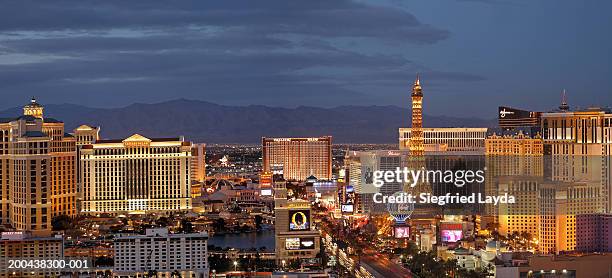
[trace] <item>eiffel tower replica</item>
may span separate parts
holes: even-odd
[[[413,84],[411,96],[412,102],[412,124],[410,134],[410,138],[408,142],[410,153],[407,162],[407,168],[416,171],[426,169],[425,151],[424,144],[423,119],[422,107],[423,95],[422,89],[418,74]],[[436,216],[441,208],[434,204],[415,204],[414,210],[410,219],[434,219]],[[420,181],[413,187],[408,184],[404,185],[404,191],[413,195],[417,200],[420,193],[433,193],[432,185],[424,181]]]

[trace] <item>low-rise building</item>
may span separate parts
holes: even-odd
[[[120,235],[115,238],[114,243],[114,274],[118,277],[130,277],[148,274],[154,272],[163,277],[169,277],[173,274],[179,274],[183,277],[188,277],[201,278],[208,277],[209,268],[208,261],[208,249],[207,245],[208,239],[208,234],[204,232],[199,233],[181,234],[169,234],[167,228],[156,228],[152,229],[147,229],[145,235]]]
[[[54,277],[60,274],[61,269],[44,269],[32,271],[32,269],[9,268],[11,259],[42,260],[61,260],[64,258],[63,239],[61,236],[49,237],[34,237],[30,233],[17,231],[18,232],[3,232],[0,241],[0,277]]]

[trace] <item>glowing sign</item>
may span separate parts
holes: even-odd
[[[394,227],[394,234],[395,238],[409,238],[410,236],[410,227],[406,226],[396,226],[398,227]]]
[[[290,211],[289,222],[289,229],[293,231],[300,230],[309,230],[310,228],[310,220],[309,222],[310,215],[310,211],[308,210],[299,210],[297,211]]]
[[[441,230],[441,240],[444,242],[456,242],[462,239],[463,237],[463,231],[461,230]]]
[[[505,118],[507,114],[508,115],[512,115],[515,113],[512,111],[507,111],[505,108],[499,111],[500,115],[500,118]]]
[[[341,211],[344,212],[352,212],[354,211],[354,207],[353,204],[343,204],[341,207]]]
[[[273,181],[273,177],[272,173],[269,172],[265,172],[260,174],[260,186],[263,188],[268,188],[272,186]]]
[[[300,239],[298,238],[287,238],[285,241],[285,249],[288,250],[299,250],[300,248]]]
[[[314,249],[315,244],[314,239],[315,238],[300,238],[300,249]]]
[[[314,249],[315,244],[314,239],[314,238],[309,237],[311,238],[287,238],[285,241],[285,249],[288,250],[297,250],[310,249]]]

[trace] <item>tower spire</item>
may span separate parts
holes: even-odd
[[[570,107],[569,106],[567,102],[566,90],[564,89],[563,88],[562,94],[561,105],[559,107],[560,110],[563,111],[568,111]]]
[[[412,96],[421,96],[422,98],[422,89],[420,83],[420,78],[418,73],[417,72],[416,78],[413,85],[412,92]]]
[[[38,103],[35,97],[32,97],[29,103],[23,107],[23,114],[26,115],[33,116],[37,118],[43,118],[43,113],[44,107]]]

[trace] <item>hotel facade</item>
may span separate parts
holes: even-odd
[[[205,181],[206,177],[206,163],[205,159],[206,155],[206,144],[202,143],[192,144],[192,149],[191,172],[191,180],[194,181],[201,182]]]
[[[484,143],[487,133],[488,128],[422,128],[422,131],[424,139],[424,148],[425,152],[483,152],[485,147]],[[399,146],[400,150],[409,149],[412,132],[412,128],[399,128]]]
[[[610,171],[612,164],[612,110],[603,108],[591,108],[580,110],[569,110],[567,103],[563,102],[558,111],[542,113],[542,129],[545,153],[550,155],[550,172],[546,174],[553,182],[562,183],[565,187],[546,188],[546,194],[541,193],[541,198],[547,200],[550,204],[548,209],[549,213],[542,213],[543,223],[551,223],[546,227],[541,227],[541,232],[548,230],[550,236],[540,239],[541,243],[551,252],[572,251],[577,247],[577,216],[582,214],[609,213],[612,208],[612,171]]]
[[[113,271],[117,277],[148,277],[150,271],[155,271],[155,277],[174,277],[178,273],[180,277],[185,277],[202,278],[209,277],[208,254],[207,244],[208,240],[208,234],[204,232],[198,233],[192,233],[170,234],[167,228],[154,228],[152,229],[146,229],[145,235],[137,235],[131,234],[119,235],[114,241],[114,266]]]
[[[133,213],[143,213],[151,211],[170,211],[187,210],[191,208],[190,188],[191,176],[191,143],[186,141],[182,138],[148,138],[135,134],[123,140],[99,140],[92,144],[82,146],[80,163],[83,199],[82,212],[87,213],[120,212]]]
[[[51,218],[60,215],[76,216],[76,203],[77,192],[76,183],[76,153],[75,138],[64,132],[64,123],[52,118],[44,117],[44,107],[33,98],[30,103],[23,108],[23,115],[16,118],[0,119],[0,180],[1,210],[0,219],[3,224],[9,224],[14,228],[21,231],[28,231],[35,235],[49,234],[51,230]]]
[[[315,176],[318,180],[331,180],[332,176],[332,153],[331,149],[333,137],[329,136],[314,138],[262,138],[262,148],[263,172],[278,173],[282,172],[284,179],[302,181],[311,176]]]

